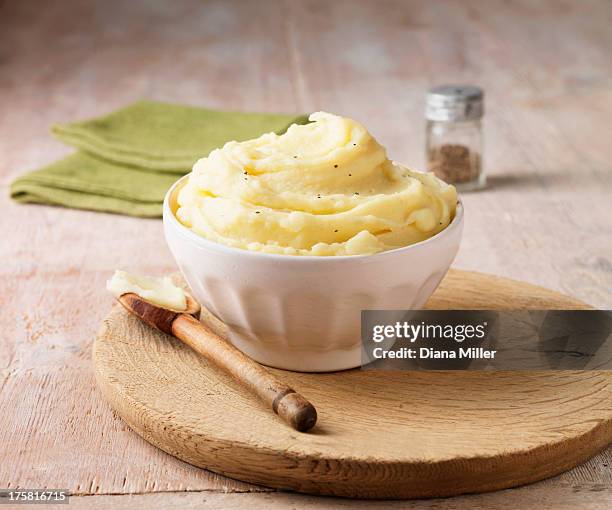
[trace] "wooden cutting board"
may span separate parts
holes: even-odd
[[[96,378],[108,402],[136,433],[161,449],[192,464],[238,479],[278,488],[310,493],[367,498],[437,497],[500,489],[540,480],[576,466],[612,442],[612,372],[385,372],[356,370],[324,374],[305,374],[273,370],[317,405],[319,424],[308,434],[294,432],[233,381],[175,339],[154,331],[116,305],[105,319],[93,350]],[[450,272],[427,305],[433,309],[541,309],[588,308],[585,304],[545,289],[498,277],[455,270]]]

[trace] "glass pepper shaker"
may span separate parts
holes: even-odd
[[[432,88],[428,92],[426,100],[426,147],[427,169],[446,182],[455,185],[459,191],[469,191],[483,188],[486,184],[486,176],[482,167],[482,150],[483,146],[481,121],[484,110],[484,94],[480,88],[473,86],[464,86],[444,85]]]

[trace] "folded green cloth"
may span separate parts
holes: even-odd
[[[250,139],[267,132],[283,133],[292,123],[308,123],[307,116],[229,112],[147,101],[140,101],[107,116],[77,123],[52,127],[54,135],[67,144],[75,146],[80,151],[50,165],[17,178],[11,185],[11,197],[19,202],[31,202],[149,217],[161,217],[163,198],[168,188],[182,175],[190,171],[194,162],[228,141]]]

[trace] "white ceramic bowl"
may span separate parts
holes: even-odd
[[[165,236],[169,247],[195,298],[230,327],[230,342],[251,357],[264,365],[296,371],[317,372],[347,369],[361,365],[360,312],[364,309],[417,309],[423,306],[448,270],[458,250],[463,226],[463,209],[460,203],[454,219],[446,229],[428,240],[405,247],[372,255],[319,257],[266,254],[229,247],[203,238],[181,224],[176,217],[176,193],[185,181],[182,177],[169,191],[164,199],[163,216]]]

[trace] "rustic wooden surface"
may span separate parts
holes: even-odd
[[[183,343],[152,328],[117,304],[106,318],[92,350],[97,383],[113,408],[142,438],[189,463],[245,481],[312,494],[370,498],[440,497],[502,489],[539,480],[572,468],[612,444],[612,372],[424,372],[408,373],[353,370],[326,374],[309,374],[270,369],[279,379],[304,394],[317,406],[319,421],[309,434],[300,434],[279,420],[266,405],[237,381]],[[429,300],[432,308],[507,309],[567,309],[583,307],[570,298],[515,281],[455,269]]]
[[[181,341],[188,349],[209,361],[210,365],[225,373],[243,388],[247,394],[255,398],[267,408],[268,412],[276,414],[297,431],[305,432],[315,425],[317,417],[316,409],[300,394],[293,389],[282,379],[278,378],[263,366],[234,346],[228,340],[227,335],[221,335],[205,325],[202,319],[203,311],[198,303],[187,293],[184,311],[178,311],[154,304],[135,293],[129,292],[119,296],[118,301],[127,312],[140,320],[137,320]],[[217,323],[223,324],[223,330],[227,332],[227,326],[215,318]],[[211,312],[206,311],[204,316],[215,317]],[[187,283],[182,279],[181,285],[187,289]],[[175,274],[173,278],[180,278],[180,274]],[[190,399],[198,392],[191,394]],[[103,323],[108,323],[108,317]],[[106,338],[112,338],[107,333]]]
[[[175,269],[161,235],[161,222],[11,203],[6,194],[11,178],[70,152],[48,136],[50,124],[103,113],[142,97],[228,108],[273,111],[330,110],[364,120],[394,158],[420,168],[423,163],[422,93],[430,85],[451,80],[478,83],[487,90],[486,161],[492,188],[465,196],[466,228],[456,266],[522,279],[567,293],[600,308],[612,308],[611,213],[612,146],[607,135],[612,117],[611,5],[607,0],[565,1],[340,1],[106,1],[66,0],[41,3],[34,0],[0,1],[0,80],[1,266],[0,409],[0,487],[63,487],[82,495],[74,500],[82,506],[140,508],[144,505],[207,504],[210,508],[361,507],[375,504],[275,494],[191,467],[155,449],[135,435],[107,408],[94,384],[90,355],[95,330],[112,303],[102,286],[114,268],[156,273]],[[505,505],[559,508],[608,508],[612,490],[611,449],[565,475],[532,486],[493,494],[434,502],[415,502],[406,507],[498,508]]]

